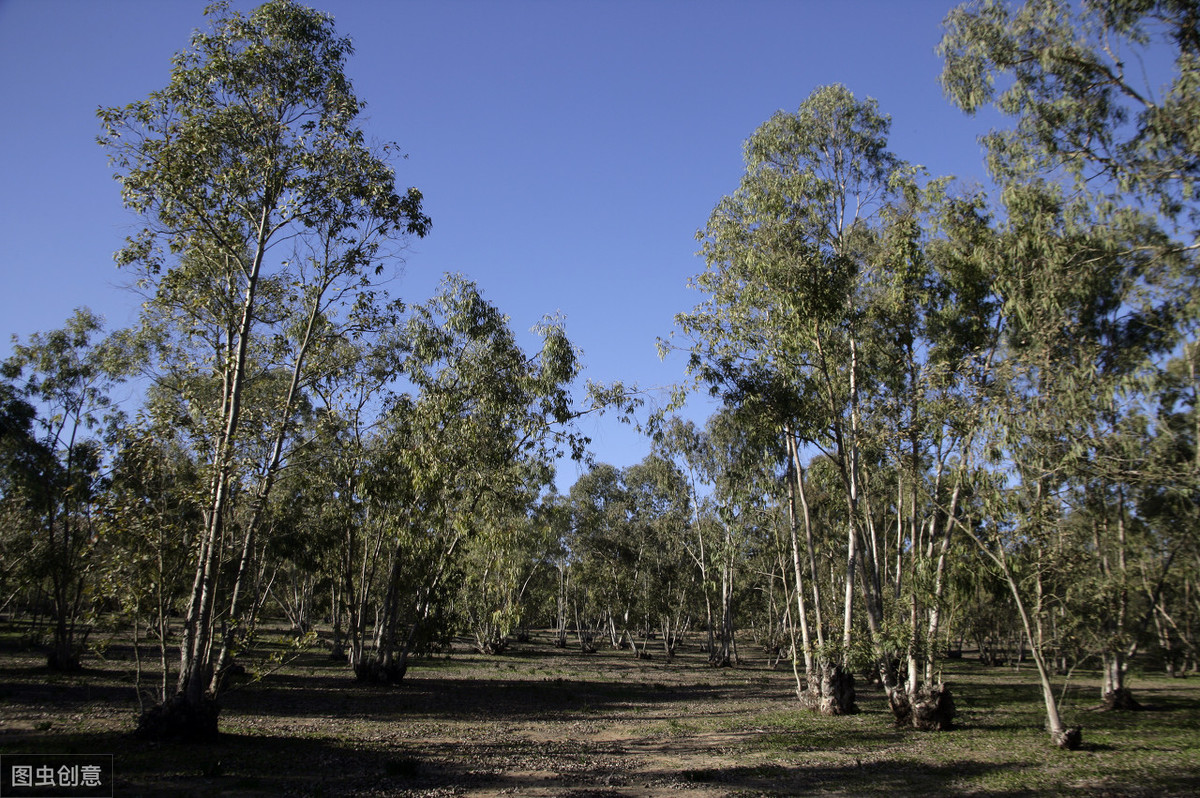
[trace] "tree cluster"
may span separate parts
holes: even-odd
[[[943,87],[969,113],[991,102],[1015,124],[985,137],[994,191],[935,176],[888,149],[889,116],[842,85],[818,87],[795,111],[775,113],[745,142],[745,174],[698,234],[707,268],[692,281],[705,299],[677,319],[692,388],[709,390],[723,405],[703,426],[664,414],[651,420],[650,455],[634,466],[592,465],[565,496],[552,488],[556,460],[586,457],[572,388],[581,366],[559,318],[537,325],[538,351],[524,351],[504,315],[465,276],[447,275],[436,297],[409,307],[389,297],[390,267],[406,241],[431,230],[418,189],[398,190],[387,147],[370,147],[356,119],[363,108],[343,70],[352,48],[327,16],[286,0],[271,0],[246,16],[215,4],[210,28],[174,59],[169,85],[139,103],[101,110],[102,135],[126,203],[145,223],[117,255],[144,298],[138,326],[104,335],[101,320],[81,309],[61,329],[17,341],[0,374],[0,608],[27,614],[47,638],[50,666],[75,669],[100,616],[119,619],[158,650],[160,676],[140,724],[146,735],[203,738],[216,734],[219,697],[267,613],[287,619],[302,647],[327,623],[331,651],[357,680],[399,682],[412,659],[465,634],[483,654],[501,654],[533,624],[550,626],[560,647],[607,645],[669,660],[691,639],[717,667],[737,665],[748,640],[774,662],[791,661],[800,703],[829,716],[857,711],[856,677],[880,683],[899,724],[948,729],[955,710],[939,664],[971,644],[988,664],[1031,660],[1040,678],[1052,740],[1073,749],[1081,737],[1060,714],[1053,680],[1089,663],[1101,666],[1107,707],[1137,708],[1125,676],[1139,659],[1178,675],[1200,669],[1200,347],[1196,181],[1200,167],[1200,14],[1191,2],[1084,1],[1081,12],[1055,0],[979,0],[954,9],[945,21]],[[112,401],[116,384],[143,385],[145,401],[131,417]],[[1151,49],[1164,72],[1135,81],[1129,62]],[[593,391],[593,406],[636,403],[617,386]]]

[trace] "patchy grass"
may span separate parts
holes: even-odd
[[[967,659],[945,663],[959,713],[957,729],[946,733],[922,733],[893,727],[881,691],[859,684],[860,715],[824,719],[796,708],[790,667],[772,671],[759,659],[728,669],[711,669],[693,645],[672,662],[635,660],[630,652],[606,651],[590,655],[554,648],[543,634],[497,658],[480,656],[459,645],[452,656],[419,660],[398,687],[363,686],[318,650],[303,652],[259,680],[239,679],[222,701],[221,740],[209,745],[155,744],[130,737],[137,711],[131,646],[117,635],[101,642],[104,659],[90,658],[77,674],[52,673],[28,636],[0,625],[0,753],[113,753],[118,795],[355,796],[389,795],[684,796],[824,795],[1145,796],[1200,794],[1200,680],[1141,675],[1132,684],[1146,711],[1123,714],[1092,711],[1100,696],[1096,674],[1075,675],[1064,706],[1067,719],[1084,727],[1084,749],[1068,753],[1053,748],[1044,729],[1040,695],[1032,669],[988,668]],[[290,639],[273,631],[263,648],[244,660],[250,672],[267,670],[269,654],[288,651]],[[143,665],[157,659],[143,650]]]

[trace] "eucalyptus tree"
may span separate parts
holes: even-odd
[[[894,599],[888,617],[894,636],[890,642],[905,665],[898,677],[903,688],[888,695],[898,722],[925,729],[948,729],[955,713],[948,689],[936,677],[936,663],[956,527],[964,498],[971,494],[972,471],[979,446],[979,406],[991,379],[1002,326],[991,258],[994,235],[985,197],[979,192],[951,191],[947,179],[918,182],[913,174],[895,182],[896,196],[884,209],[876,291],[868,316],[881,347],[897,365],[867,398],[866,423],[874,426],[872,457],[862,467],[866,483],[877,486],[864,501],[868,541],[880,540],[880,553],[875,556],[880,592]]]
[[[704,432],[692,421],[673,416],[664,422],[654,435],[652,453],[673,463],[686,482],[688,499],[691,515],[689,522],[689,532],[681,543],[683,550],[695,566],[699,583],[698,588],[704,604],[703,624],[707,637],[706,652],[713,653],[717,624],[714,608],[716,584],[714,554],[719,536],[715,533],[719,525],[711,512],[710,496],[712,487],[709,472],[705,465],[707,458],[705,451],[706,439]]]
[[[1146,398],[1139,386],[1166,339],[1160,326],[1164,309],[1152,300],[1162,264],[1161,232],[1140,212],[1035,178],[1008,181],[1003,196],[1007,214],[991,254],[1001,336],[981,419],[981,443],[989,454],[981,484],[985,533],[980,535],[964,526],[1007,580],[1041,679],[1052,738],[1060,747],[1077,747],[1080,733],[1063,724],[1050,682],[1052,640],[1046,622],[1055,592],[1056,575],[1063,570],[1072,517],[1082,513],[1106,533],[1078,544],[1086,566],[1072,578],[1102,578],[1103,586],[1080,601],[1105,603],[1098,620],[1112,632],[1102,654],[1106,664],[1105,700],[1125,695],[1122,679],[1133,625],[1129,560],[1135,494],[1149,472],[1132,467],[1128,435],[1136,429],[1137,406]],[[1057,601],[1066,600],[1069,585],[1060,586]]]
[[[697,584],[695,569],[683,547],[689,537],[691,518],[689,492],[682,472],[669,460],[651,454],[640,462],[623,470],[623,484],[630,498],[631,513],[630,528],[645,544],[638,590],[643,634],[642,655],[647,656],[646,646],[653,628],[661,635],[664,655],[669,660],[674,657],[678,641],[690,624]]]
[[[401,372],[402,347],[396,346],[390,334],[373,339],[341,340],[336,347],[336,356],[342,358],[350,378],[331,372],[314,381],[309,393],[314,409],[302,446],[292,452],[294,467],[287,481],[295,495],[294,510],[303,518],[295,532],[328,574],[329,608],[333,626],[332,657],[346,657],[353,669],[361,666],[367,641],[363,632],[374,598],[383,543],[382,520],[371,498],[381,485],[375,478],[393,473],[389,467],[376,474],[375,462],[388,415],[379,412],[389,387]]]
[[[1037,542],[1065,530],[1069,500],[1104,533],[1092,537],[1090,570],[1107,610],[1098,622],[1112,633],[1104,649],[1106,703],[1124,703],[1124,659],[1135,649],[1130,534],[1139,523],[1133,497],[1166,474],[1152,476],[1125,454],[1138,418],[1163,386],[1170,355],[1193,351],[1198,291],[1195,283],[1197,142],[1194,136],[1200,105],[1195,89],[1200,53],[1194,6],[1188,3],[1085,2],[1080,10],[1052,0],[1040,0],[1016,6],[991,1],[965,4],[949,14],[941,50],[946,60],[942,81],[952,99],[969,113],[990,102],[1016,120],[1013,128],[986,137],[992,174],[1003,187],[1007,219],[997,257],[997,292],[1003,301],[1006,352],[997,383],[1007,418],[994,420],[1021,486],[1022,506],[997,506],[994,512]],[[1058,720],[1040,648],[1039,592],[1022,597],[1012,576],[1009,580],[1041,673],[1052,735],[1060,746],[1079,743]],[[1197,482],[1177,472],[1165,480],[1183,495],[1195,495]],[[1146,449],[1153,429],[1144,425],[1137,448]],[[1037,569],[1034,588],[1046,588]]]
[[[1200,449],[1197,422],[1200,418],[1200,395],[1197,390],[1195,348],[1191,346],[1169,362],[1160,386],[1157,407],[1152,408],[1156,433],[1149,448],[1139,450],[1143,460],[1158,464],[1165,478],[1140,488],[1137,504],[1137,517],[1154,529],[1152,540],[1173,557],[1174,566],[1157,581],[1146,575],[1137,581],[1150,608],[1151,619],[1166,671],[1173,676],[1195,670],[1200,662],[1198,626],[1200,619],[1200,595],[1193,586],[1200,584],[1200,547],[1191,532],[1200,520],[1200,506],[1194,493],[1176,489],[1178,483],[1191,484],[1190,476],[1199,465]]]
[[[809,683],[820,684],[816,705],[831,714],[853,711],[850,653],[854,634],[855,586],[860,577],[870,638],[889,695],[897,688],[882,637],[884,620],[881,545],[871,517],[888,502],[863,468],[868,449],[877,449],[881,422],[868,416],[877,406],[869,400],[884,391],[895,360],[894,345],[873,316],[887,299],[889,229],[896,221],[886,212],[900,200],[900,187],[917,179],[917,174],[886,149],[889,121],[871,100],[859,101],[843,85],[819,88],[793,113],[778,112],[745,143],[746,172],[737,191],[719,202],[701,236],[708,267],[693,283],[711,299],[676,320],[693,342],[692,374],[736,402],[747,396],[767,402],[794,461],[803,447],[816,447],[836,465],[846,509],[840,635],[829,635]],[[793,480],[803,472],[790,467]],[[771,388],[764,399],[761,385]]]
[[[583,644],[582,622],[587,620],[589,629],[605,629],[613,647],[627,647],[626,633],[634,608],[636,587],[644,553],[643,541],[629,530],[631,509],[628,495],[624,488],[621,470],[607,463],[597,463],[572,485],[569,495],[571,506],[571,533],[568,546],[572,559],[571,569],[577,629]]]
[[[1074,572],[1074,583],[1065,587],[1078,592],[1068,604],[1079,618],[1077,636],[1102,663],[1101,699],[1105,708],[1131,710],[1140,708],[1125,680],[1129,665],[1140,652],[1152,644],[1151,627],[1175,569],[1186,566],[1188,552],[1196,549],[1194,530],[1197,492],[1190,489],[1191,457],[1180,460],[1180,443],[1187,447],[1191,434],[1181,437],[1166,418],[1158,417],[1155,424],[1134,405],[1139,397],[1122,394],[1088,424],[1090,436],[1072,483],[1066,533],[1080,561]],[[1174,400],[1162,395],[1158,401],[1169,406]]]
[[[220,686],[214,651],[214,619],[220,602],[234,617],[244,567],[239,563],[229,583],[221,577],[220,547],[226,533],[240,465],[237,450],[249,432],[243,412],[246,389],[257,377],[256,363],[272,364],[284,382],[280,404],[265,422],[273,426],[272,442],[244,524],[241,563],[253,548],[255,527],[291,438],[294,408],[314,373],[326,365],[313,352],[341,336],[379,328],[383,299],[376,284],[389,246],[405,236],[425,234],[430,226],[417,189],[397,193],[393,171],[384,158],[369,149],[355,121],[362,108],[344,72],[351,43],[336,34],[331,18],[286,0],[272,0],[246,16],[221,3],[208,8],[212,29],[194,32],[190,46],[173,58],[170,83],[144,100],[99,112],[104,131],[100,141],[110,153],[126,204],[147,222],[117,255],[119,265],[136,268],[148,301],[147,324],[169,339],[166,369],[202,376],[216,387],[209,396],[192,397],[213,421],[213,437],[205,454],[209,486],[203,530],[197,536],[192,593],[184,624],[177,700],[146,721],[147,732],[212,737],[218,711],[204,696]],[[177,708],[181,724],[169,720]]]
[[[773,498],[774,459],[771,445],[773,441],[747,415],[735,408],[717,412],[707,420],[702,437],[704,464],[709,482],[713,485],[712,504],[722,535],[709,546],[719,578],[720,600],[717,640],[710,654],[710,663],[716,666],[726,666],[739,661],[735,644],[735,595],[738,591],[737,581],[745,571],[744,555],[752,539],[771,525],[769,506]]]
[[[467,626],[480,653],[495,654],[504,652],[510,644],[513,631],[520,626],[527,613],[527,596],[531,583],[547,568],[556,541],[551,536],[554,530],[541,513],[535,498],[537,486],[529,486],[522,499],[491,513],[475,512],[476,532],[467,542],[460,560],[462,577],[457,587],[454,598],[457,615]]]
[[[14,458],[16,480],[9,483],[26,510],[22,515],[35,574],[47,582],[54,616],[53,643],[47,660],[50,667],[69,670],[79,667],[79,625],[91,579],[98,506],[103,480],[103,443],[93,434],[112,402],[108,392],[119,380],[113,369],[113,345],[95,340],[102,331],[102,320],[86,308],[79,308],[60,330],[33,334],[25,344],[14,338],[13,353],[0,368],[0,373],[8,383],[9,405],[19,423],[27,408],[35,409],[9,437],[8,455]]]
[[[588,618],[593,626],[604,626],[614,647],[631,647],[636,657],[649,658],[648,643],[653,630],[661,633],[666,658],[674,657],[676,642],[687,626],[696,592],[695,567],[683,547],[690,534],[691,513],[687,488],[683,475],[673,462],[652,453],[639,463],[622,470],[601,462],[580,477],[569,492],[573,527],[567,544],[574,597],[582,618]]]
[[[105,497],[105,510],[101,522],[104,565],[101,596],[114,603],[122,615],[132,621],[138,670],[139,707],[142,703],[141,666],[138,636],[144,622],[158,652],[159,680],[151,694],[156,702],[165,702],[172,693],[170,650],[175,643],[173,618],[178,615],[189,588],[187,569],[190,542],[202,522],[203,483],[198,465],[178,432],[168,427],[152,425],[144,418],[119,428],[110,440],[112,459],[110,478]]]
[[[364,494],[374,540],[363,549],[371,559],[356,566],[379,575],[373,651],[355,666],[360,679],[395,681],[402,678],[419,635],[440,630],[432,622],[451,608],[450,575],[460,573],[462,549],[501,535],[514,516],[526,514],[540,487],[551,482],[554,462],[563,453],[581,457],[585,440],[572,429],[575,412],[569,389],[578,371],[577,353],[559,320],[548,318],[533,328],[542,341],[538,352],[529,354],[518,343],[506,316],[484,298],[476,285],[460,276],[450,275],[435,298],[415,307],[393,341],[401,353],[402,385],[389,397],[380,431],[373,437]],[[365,635],[365,612],[357,620]]]
[[[541,498],[538,521],[546,526],[546,546],[545,557],[555,571],[551,578],[545,570],[534,587],[535,595],[539,595],[547,609],[543,615],[550,616],[548,606],[553,606],[553,642],[556,648],[567,648],[571,612],[570,608],[571,578],[569,544],[571,520],[570,498],[554,491]],[[539,594],[538,587],[544,588]]]
[[[1031,159],[1038,170],[1064,170],[1094,186],[1102,184],[1113,192],[1145,199],[1157,212],[1190,226],[1191,241],[1183,245],[1194,250],[1200,207],[1196,202],[1197,180],[1200,176],[1200,142],[1194,133],[1200,126],[1200,96],[1195,89],[1200,73],[1200,42],[1195,5],[1187,0],[1087,0],[1077,5],[1057,0],[1029,0],[1023,3],[977,0],[960,5],[947,15],[939,51],[945,61],[941,81],[951,100],[970,114],[990,104],[1015,121],[1013,130],[991,132],[986,139],[992,164],[1027,171]]]

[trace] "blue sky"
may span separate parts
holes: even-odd
[[[684,378],[682,355],[659,359],[654,341],[671,333],[674,315],[702,301],[686,282],[703,268],[694,234],[721,196],[734,190],[742,171],[741,144],[772,112],[795,109],[816,86],[840,81],[858,96],[873,96],[893,119],[892,151],[934,172],[983,183],[985,175],[978,137],[992,122],[964,116],[945,100],[938,84],[940,23],[954,3],[907,0],[750,0],[746,2],[482,0],[418,1],[314,0],[356,44],[347,70],[367,109],[363,124],[370,139],[397,142],[409,158],[397,164],[398,183],[420,187],[434,224],[430,237],[412,244],[397,293],[411,303],[426,300],[445,271],[466,273],[511,318],[514,329],[527,330],[546,314],[562,313],[571,340],[583,349],[587,379],[666,386]],[[0,174],[0,357],[8,356],[10,336],[59,327],[77,306],[88,305],[116,328],[135,321],[138,300],[123,289],[111,256],[138,221],[124,209],[103,150],[96,143],[98,106],[125,105],[167,84],[170,56],[185,46],[192,29],[205,26],[203,0],[0,0]],[[649,445],[608,417],[582,423],[598,459],[622,466],[641,460]],[[566,464],[558,482],[565,490],[575,479],[575,467]],[[689,411],[701,421],[708,407],[696,400]]]

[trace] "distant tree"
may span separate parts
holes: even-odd
[[[13,355],[3,363],[2,374],[7,381],[5,444],[7,462],[6,497],[23,505],[20,526],[25,533],[34,573],[48,583],[55,621],[52,648],[47,660],[52,668],[69,669],[79,668],[78,623],[92,585],[92,552],[96,539],[97,504],[102,488],[102,444],[94,434],[111,402],[109,391],[117,380],[106,342],[94,340],[102,331],[102,319],[81,307],[60,330],[34,334],[26,344],[14,339]],[[30,408],[41,412],[31,417]]]
[[[721,533],[710,545],[715,566],[720,578],[719,615],[714,646],[710,653],[710,664],[721,667],[739,662],[735,642],[735,597],[739,591],[738,582],[744,574],[747,539],[769,524],[766,508],[771,497],[774,478],[772,444],[776,441],[744,413],[728,408],[709,416],[702,434],[704,468],[713,487],[712,500],[713,518]]]
[[[643,550],[640,540],[629,529],[630,508],[620,469],[608,463],[597,463],[573,483],[570,492],[571,532],[567,548],[571,556],[571,576],[577,630],[584,650],[591,648],[591,638],[598,632],[606,632],[613,647],[628,647],[626,633],[634,609],[633,602]]]
[[[698,584],[694,566],[685,550],[691,519],[689,493],[682,472],[670,461],[652,454],[638,463],[623,470],[623,483],[630,498],[632,531],[643,543],[644,548],[637,591],[642,640],[640,650],[641,657],[649,657],[648,642],[652,631],[660,634],[665,657],[669,660],[674,657],[678,640],[687,628]]]
[[[257,527],[294,430],[296,406],[315,376],[340,364],[322,356],[338,339],[378,330],[388,316],[377,281],[388,246],[407,235],[425,235],[430,224],[415,188],[398,195],[391,166],[368,148],[355,120],[362,108],[344,72],[351,43],[336,35],[331,18],[287,0],[271,0],[246,16],[220,3],[208,8],[212,31],[194,33],[190,47],[174,58],[169,86],[130,106],[101,109],[102,144],[108,149],[127,205],[148,223],[117,256],[119,265],[139,268],[139,284],[148,295],[145,328],[159,339],[160,360],[169,372],[202,378],[212,387],[184,395],[212,430],[206,451],[208,494],[194,552],[194,579],[183,628],[177,697],[143,719],[146,734],[207,738],[215,735],[218,709],[210,694],[220,690],[221,667],[232,639],[218,633],[218,617],[238,617]],[[278,404],[262,416],[246,415],[247,392],[265,369],[279,379]],[[266,444],[253,488],[234,490],[245,469],[240,457],[255,425]],[[234,494],[250,498],[231,575],[224,575],[222,542],[231,538]]]
[[[673,416],[662,424],[655,438],[653,452],[661,458],[671,461],[685,480],[691,516],[688,523],[689,532],[681,542],[682,548],[696,568],[698,582],[697,589],[704,605],[704,624],[707,640],[704,650],[710,653],[714,651],[717,626],[714,605],[716,587],[713,562],[716,521],[706,510],[711,503],[707,497],[711,490],[710,475],[706,466],[708,459],[705,449],[708,440],[703,431],[693,422]]]
[[[577,619],[589,619],[588,629],[606,629],[612,646],[630,649],[638,658],[650,658],[649,641],[652,633],[662,632],[665,657],[674,657],[676,640],[684,628],[696,590],[695,567],[685,548],[690,526],[689,494],[681,472],[669,461],[653,453],[641,462],[623,470],[606,463],[597,464],[575,482],[570,493],[572,531],[567,546]]]
[[[530,586],[541,573],[552,567],[548,561],[556,541],[551,538],[552,531],[534,498],[534,491],[529,489],[524,501],[514,501],[509,508],[491,506],[486,502],[475,515],[476,525],[475,534],[467,542],[461,561],[462,579],[457,587],[455,601],[459,616],[468,626],[479,652],[487,654],[503,653],[508,647],[513,635],[527,617]]]
[[[365,582],[348,592],[377,607],[373,644],[354,665],[359,678],[380,682],[402,679],[418,635],[444,631],[432,622],[451,610],[454,592],[450,576],[463,573],[463,551],[473,547],[480,556],[474,564],[484,568],[491,560],[485,553],[507,543],[511,523],[527,514],[540,488],[552,481],[553,463],[561,454],[581,455],[584,440],[571,428],[575,414],[569,388],[578,371],[577,353],[558,320],[548,319],[535,328],[542,339],[541,349],[532,355],[519,346],[505,316],[482,296],[477,286],[459,275],[447,276],[437,296],[416,307],[392,340],[401,357],[405,385],[390,397],[378,433],[370,438],[360,493],[365,520],[363,534],[347,535],[357,541],[350,573],[371,574],[378,580],[375,597]],[[356,620],[366,634],[366,612],[359,611]]]

